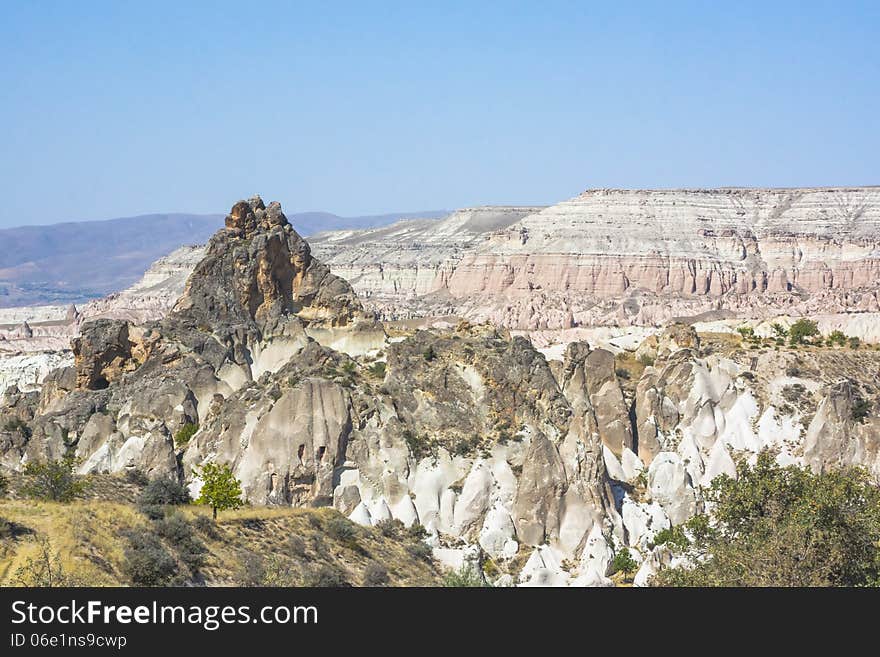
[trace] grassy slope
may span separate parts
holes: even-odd
[[[291,576],[282,583],[301,584],[306,569],[327,565],[345,573],[345,579],[355,585],[361,584],[367,565],[374,560],[387,568],[390,586],[430,586],[439,584],[440,576],[434,565],[409,553],[406,548],[413,543],[405,538],[384,537],[377,529],[356,527],[356,541],[338,541],[325,531],[329,521],[342,517],[332,509],[248,508],[221,514],[213,534],[196,533],[208,549],[205,565],[200,569],[206,585],[237,585],[248,555],[255,554],[270,558]],[[37,536],[48,536],[53,550],[58,550],[66,573],[89,585],[116,586],[127,584],[122,568],[127,541],[123,532],[135,528],[148,528],[151,522],[132,505],[92,499],[63,504],[25,500],[3,500],[0,504],[0,517],[15,523],[15,536],[0,538],[0,585],[13,585],[15,570],[38,552]],[[188,519],[211,513],[203,507],[177,507]],[[295,554],[288,548],[290,536],[299,536],[305,549]]]

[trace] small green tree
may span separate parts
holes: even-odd
[[[68,502],[83,494],[87,487],[87,483],[75,475],[75,468],[79,460],[69,454],[59,460],[53,461],[32,461],[27,464],[24,471],[27,481],[23,489],[25,495],[32,498],[61,502]]]
[[[818,325],[815,321],[803,318],[796,321],[791,327],[789,331],[789,341],[790,345],[794,346],[803,344],[808,337],[819,335]]]
[[[196,503],[211,506],[215,521],[219,510],[235,509],[241,507],[244,503],[241,497],[242,493],[240,483],[234,476],[233,472],[228,464],[207,463],[199,470],[194,469],[193,473],[203,481],[202,489]]]
[[[612,567],[615,572],[622,572],[624,577],[624,581],[628,580],[630,574],[635,572],[638,565],[627,548],[624,547],[616,553],[612,562]]]

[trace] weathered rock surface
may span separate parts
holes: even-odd
[[[516,329],[565,328],[575,325],[655,325],[708,312],[730,311],[740,317],[765,317],[773,313],[879,311],[880,249],[880,188],[819,188],[813,189],[623,190],[590,190],[577,197],[508,222],[500,222],[450,246],[450,232],[459,225],[455,216],[432,225],[399,226],[390,234],[367,231],[317,235],[316,248],[334,270],[349,279],[368,304],[386,318],[425,315],[458,315]]]

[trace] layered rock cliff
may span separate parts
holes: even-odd
[[[740,317],[763,317],[773,313],[877,311],[880,274],[880,188],[836,188],[830,189],[590,190],[573,199],[526,215],[504,226],[486,227],[452,253],[446,249],[446,221],[420,228],[413,242],[418,250],[378,248],[379,236],[369,232],[319,235],[315,247],[384,317],[454,314],[522,329],[621,324],[658,325],[674,318],[728,310]]]

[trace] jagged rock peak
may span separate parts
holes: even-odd
[[[267,208],[258,194],[246,201],[242,200],[235,203],[225,220],[226,229],[239,236],[247,236],[261,230],[268,230],[276,226],[287,226],[289,222],[281,209],[281,205],[276,201],[270,203]]]
[[[204,258],[198,263],[188,281],[183,295],[176,304],[173,314],[198,320],[201,325],[248,325],[255,320],[263,333],[272,325],[286,324],[291,316],[296,316],[301,323],[337,326],[349,324],[356,318],[365,316],[355,293],[346,281],[330,273],[329,268],[313,258],[309,245],[294,229],[282,212],[280,203],[273,202],[266,206],[258,195],[248,200],[236,201],[226,219],[226,226],[213,236],[207,246]]]

